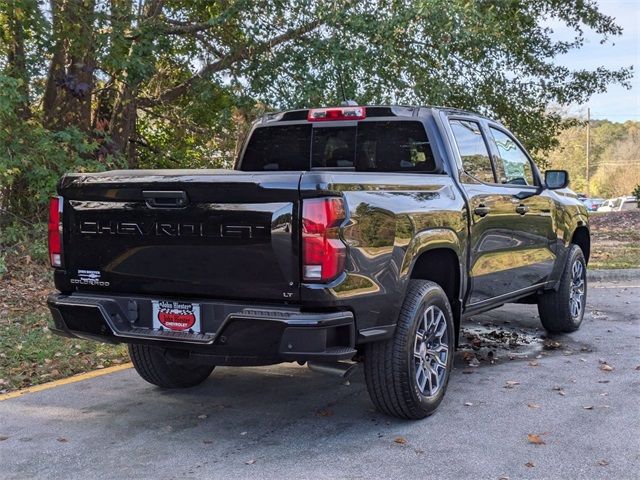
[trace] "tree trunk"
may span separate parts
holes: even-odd
[[[92,94],[94,86],[94,50],[93,25],[95,5],[95,0],[51,0],[51,6],[54,37],[55,41],[52,59],[48,73],[43,102],[45,127],[56,130],[73,126],[87,133],[91,131],[92,109]]]
[[[121,153],[127,158],[127,164],[129,168],[136,168],[137,164],[135,140],[137,113],[137,107],[136,100],[129,86],[125,83],[121,81],[109,126],[110,139],[111,141],[110,146],[112,151]]]
[[[17,110],[19,117],[26,120],[30,115],[29,104],[29,75],[27,70],[25,48],[25,34],[23,24],[23,17],[29,13],[22,9],[18,9],[15,0],[12,0],[8,6],[7,16],[8,36],[9,45],[7,57],[7,61],[8,67],[7,71],[8,75],[21,81],[19,89],[22,98]]]

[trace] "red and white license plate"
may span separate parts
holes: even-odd
[[[200,305],[196,304],[177,301],[158,300],[152,302],[153,306],[153,328],[173,331],[201,333],[200,312]]]

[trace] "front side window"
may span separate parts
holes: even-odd
[[[498,158],[496,158],[496,172],[500,183],[506,184],[523,185],[535,185],[531,162],[525,153],[511,137],[502,131],[494,128],[490,127],[491,134],[495,143],[498,153]]]
[[[451,120],[450,123],[462,162],[464,171],[469,175],[480,181],[487,183],[494,183],[495,179],[488,150],[482,135],[479,124],[473,121],[459,120]]]

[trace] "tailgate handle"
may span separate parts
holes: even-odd
[[[182,208],[188,204],[188,198],[186,192],[182,191],[143,191],[143,197],[146,203],[149,208]]]

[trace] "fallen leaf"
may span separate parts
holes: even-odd
[[[465,351],[462,355],[463,360],[467,362],[471,361],[474,357],[475,359],[475,354],[471,352]]]
[[[506,382],[506,384],[502,387],[510,389],[514,387],[515,386],[520,384],[520,382],[516,381],[515,381],[510,380]]]
[[[394,440],[395,443],[403,445],[407,443],[407,440],[403,437],[396,437]]]
[[[465,402],[464,405],[467,406],[473,406],[473,403],[469,402]]]
[[[564,396],[565,396],[565,392],[562,387],[558,386],[554,386],[553,389],[553,390],[558,392],[559,395]]]
[[[609,465],[609,462],[606,460],[602,459],[597,462],[599,466],[605,466]]]
[[[63,437],[59,437],[58,439],[57,437],[57,441],[62,443],[67,442],[69,441],[67,439]]]
[[[317,411],[317,415],[324,417],[329,417],[333,415],[333,413],[331,410],[327,409],[321,409]]]
[[[529,443],[530,443],[537,445],[545,445],[545,443],[543,439],[537,434],[528,434],[527,438]]]
[[[548,350],[554,350],[559,349],[562,345],[559,341],[549,340],[551,339],[546,339],[543,343],[543,349]]]
[[[211,440],[203,440],[203,443],[206,444],[211,444],[214,442]]]
[[[528,362],[528,365],[534,367],[535,367],[539,366],[539,362],[538,362],[534,360],[535,361],[532,361]]]
[[[639,365],[635,367],[635,370],[640,370],[640,365]]]
[[[533,462],[528,462],[524,465],[528,468],[533,468],[535,466]]]
[[[528,406],[529,408],[536,409],[540,408],[540,405],[535,403],[529,403]]]
[[[588,410],[593,410],[594,406],[593,408],[593,405],[589,405],[587,406],[583,406],[583,409]]]
[[[200,419],[205,419],[209,416],[205,414],[201,414],[200,416],[199,414],[197,418]]]
[[[246,461],[245,464],[250,465],[252,465],[256,463],[256,460],[254,459],[253,459]]]
[[[600,365],[600,368],[602,371],[609,372],[614,370],[614,368],[608,364],[604,363]]]
[[[247,435],[247,431],[244,431],[239,434],[242,436],[243,436]]]
[[[10,437],[6,436],[0,436],[0,441],[4,441],[8,439]]]

